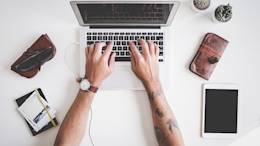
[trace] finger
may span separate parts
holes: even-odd
[[[131,51],[130,50],[131,63],[132,66],[136,64],[136,62],[133,55]]]
[[[142,39],[138,41],[140,42],[142,49],[142,53],[145,58],[149,57],[150,56],[149,47],[146,41]]]
[[[139,51],[136,47],[133,42],[129,42],[131,53],[131,57],[132,55],[134,60],[140,57],[142,57],[142,56]]]
[[[87,53],[87,57],[91,57],[93,54],[94,48],[94,44],[92,44],[88,46],[87,49],[88,50]]]
[[[150,40],[149,39],[148,43],[150,55],[155,55],[155,47],[154,43]]]
[[[88,53],[88,45],[85,49],[85,54],[87,57]]]
[[[109,43],[106,47],[105,52],[103,54],[104,59],[107,60],[108,60],[111,54],[112,49],[113,47],[113,43],[109,42]]]
[[[99,42],[101,43],[96,43],[94,49],[93,55],[100,56],[102,51],[102,48],[106,46],[107,45],[103,42]]]
[[[116,54],[114,53],[113,52],[109,60],[109,67],[111,70],[112,72],[114,70],[115,66],[115,58]]]
[[[154,43],[155,49],[155,54],[157,58],[159,56],[159,52],[160,50],[157,44]]]

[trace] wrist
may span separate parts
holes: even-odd
[[[77,97],[82,98],[92,101],[94,99],[95,93],[87,91],[85,91],[80,89],[78,93],[79,96]]]
[[[89,81],[92,86],[99,88],[101,84],[101,82],[93,81]]]
[[[96,93],[98,90],[98,86],[97,85],[99,84],[93,84],[93,82],[91,82],[88,80],[84,78],[83,77],[80,81],[80,91],[87,92]]]
[[[144,87],[145,85],[146,90],[153,91],[158,89],[161,88],[161,85],[159,80],[153,80],[149,81],[143,82]]]

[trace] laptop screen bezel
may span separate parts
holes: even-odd
[[[78,21],[81,26],[169,26],[172,22],[178,8],[179,8],[180,2],[178,1],[70,1],[71,6],[75,14]],[[120,23],[84,23],[84,22],[78,7],[77,5],[80,4],[107,4],[105,3],[110,4],[173,4],[173,6],[169,15],[166,23],[160,24],[152,24],[130,23],[132,24]]]

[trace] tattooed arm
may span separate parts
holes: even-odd
[[[152,111],[153,120],[155,133],[157,138],[157,140],[160,146],[182,146],[184,145],[181,134],[180,130],[179,130],[177,122],[165,98],[159,82],[157,83],[145,83],[145,85],[148,95]]]
[[[159,77],[158,61],[159,47],[150,41],[147,42],[143,40],[139,40],[143,49],[141,54],[137,49],[135,45],[131,41],[130,44],[131,54],[132,70],[136,75],[143,83],[147,91],[151,107],[154,127],[156,137],[159,145],[162,146],[183,146],[184,144],[182,137],[175,118],[165,98],[163,91],[161,87]]]

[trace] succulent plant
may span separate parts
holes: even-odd
[[[232,17],[232,5],[231,7],[228,3],[227,5],[221,5],[216,8],[215,13],[215,17],[218,21],[222,22],[226,22],[230,20]]]
[[[210,5],[210,0],[193,0],[193,3],[194,7],[200,10],[203,10],[207,9]]]

